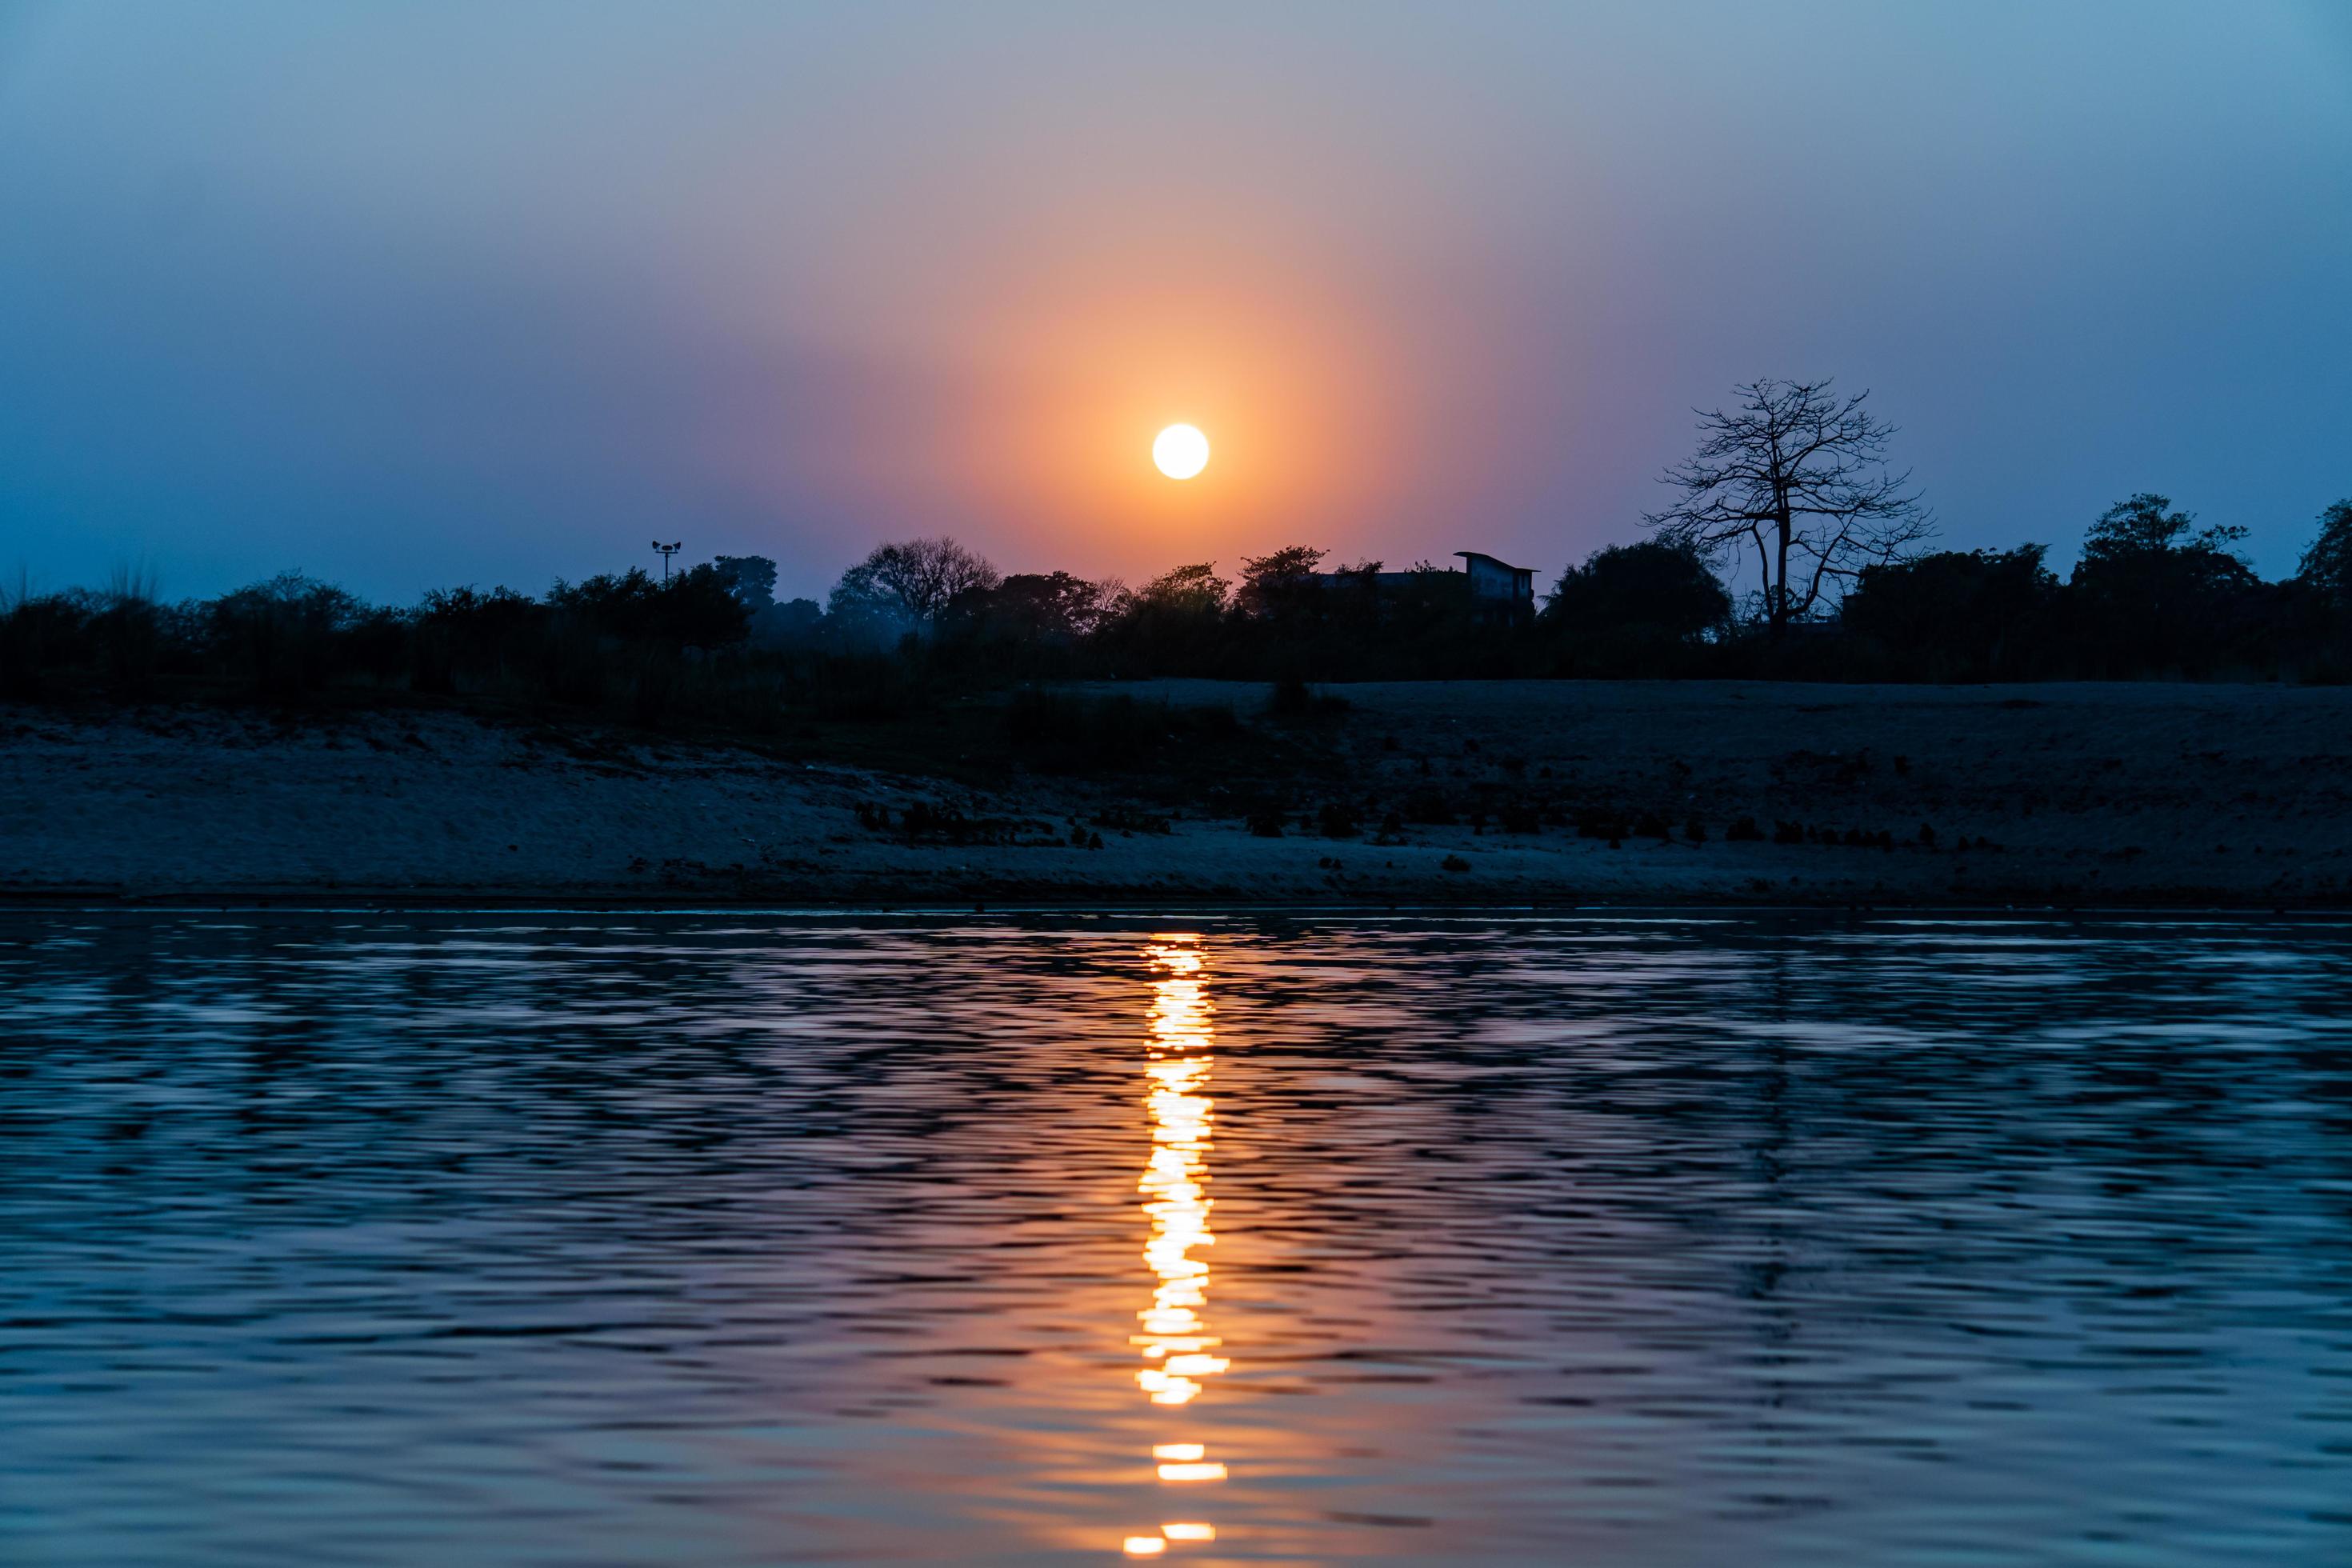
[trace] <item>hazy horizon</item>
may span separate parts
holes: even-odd
[[[2242,524],[2264,575],[2287,573],[2321,509],[2352,488],[2352,11],[2317,0],[2248,5],[1654,6],[1208,6],[1177,16],[1037,6],[700,7],[72,8],[0,5],[0,568],[55,588],[143,559],[174,598],[298,568],[382,599],[465,582],[526,587],[654,562],[647,538],[780,562],[779,596],[813,595],[879,540],[950,531],[1008,568],[1127,576],[1302,542],[1396,564],[1479,548],[1553,574],[1603,542],[1632,540],[1702,407],[1757,375],[1827,376],[1870,390],[1955,549],[2046,542],[2062,570],[2096,513],[2132,490],[2159,489],[2209,523]],[[1207,429],[1215,455],[1200,479],[1171,484],[1149,466],[1151,433],[1176,419]]]

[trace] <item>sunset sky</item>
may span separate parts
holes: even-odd
[[[1755,375],[1831,375],[1874,396],[1957,547],[2048,541],[2060,565],[2109,500],[2156,488],[2210,521],[2249,525],[2256,565],[2284,574],[2325,504],[2352,493],[2352,5],[2335,0],[2096,4],[1013,5],[62,5],[0,4],[0,571],[55,588],[143,558],[176,597],[297,567],[383,598],[462,581],[528,587],[653,560],[649,537],[780,561],[782,592],[814,595],[879,540],[950,531],[1010,568],[1128,576],[1303,542],[1397,564],[1477,547],[1553,574],[1601,542],[1632,539],[1701,405]],[[1209,433],[1211,466],[1183,484],[1152,469],[1153,432],[1181,419]]]

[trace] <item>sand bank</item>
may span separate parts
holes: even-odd
[[[802,904],[1063,902],[2193,903],[2273,906],[2352,902],[2352,690],[2231,686],[1835,687],[1721,683],[1459,682],[1340,686],[1351,706],[1314,734],[1324,769],[1283,789],[1284,836],[1255,836],[1239,816],[1152,805],[1150,780],[1052,778],[1005,767],[954,782],[826,762],[821,749],[693,744],[617,732],[559,734],[440,712],[362,714],[319,724],[194,708],[88,714],[0,709],[0,892],[16,899],[190,900],[320,897],[425,900],[745,900]],[[1265,689],[1205,681],[1116,688],[1184,703],[1228,703],[1254,724]],[[1330,798],[1362,805],[1361,836],[1332,840],[1299,826]],[[919,800],[982,827],[908,833],[903,807]],[[1627,819],[1615,845],[1573,826],[1599,806]],[[1728,840],[1739,817],[1754,818],[1766,842]],[[1814,830],[1811,842],[1770,842],[1780,823]],[[1643,815],[1670,827],[1668,839],[1631,831]],[[1164,833],[1116,824],[1165,816]],[[1390,810],[1400,830],[1374,842]]]

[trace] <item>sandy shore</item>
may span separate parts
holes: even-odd
[[[1237,816],[1174,808],[1164,833],[1115,826],[1140,815],[1137,783],[1055,779],[1011,771],[961,784],[735,747],[500,727],[452,712],[360,714],[322,727],[192,708],[111,715],[0,710],[0,894],[21,899],[217,900],[286,898],[948,904],[974,902],[1998,903],[2305,905],[2352,902],[2352,690],[2222,686],[1843,687],[1713,683],[1463,682],[1336,687],[1351,707],[1316,731],[1327,770],[1288,790],[1283,837],[1256,837]],[[1265,690],[1202,681],[1117,688],[1181,703],[1228,703],[1254,724]],[[1361,806],[1364,835],[1334,840],[1300,828],[1301,818],[1334,798]],[[987,826],[966,836],[904,830],[904,805],[919,800]],[[1601,807],[1627,819],[1614,845],[1572,826]],[[1813,842],[1769,842],[1780,822],[1814,828]],[[1767,842],[1727,839],[1740,816],[1754,817]],[[1670,827],[1665,840],[1632,830],[1640,815]],[[1403,818],[1391,843],[1374,842],[1389,810]],[[1515,803],[1521,831],[1504,832],[1498,810]]]

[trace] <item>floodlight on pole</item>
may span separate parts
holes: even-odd
[[[682,542],[667,543],[655,540],[650,546],[662,556],[664,566],[664,582],[667,583],[669,574],[670,557],[682,549]]]

